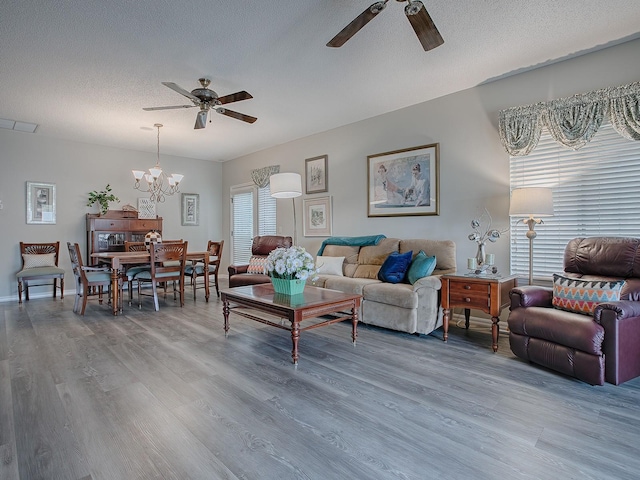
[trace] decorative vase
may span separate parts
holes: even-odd
[[[484,265],[485,261],[485,243],[483,242],[478,244],[478,248],[476,258],[478,266]]]
[[[271,277],[271,281],[273,285],[275,292],[280,294],[289,295],[295,295],[303,293],[306,281],[305,280],[293,279],[293,280]]]
[[[162,243],[162,241],[160,233],[154,230],[152,230],[145,235],[145,240],[144,240],[147,251],[151,251],[151,243]]]

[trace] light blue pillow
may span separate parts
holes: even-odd
[[[424,251],[420,250],[419,252],[410,264],[407,274],[407,279],[411,285],[421,278],[431,275],[436,267],[437,261],[435,256],[427,256]]]
[[[384,262],[378,273],[378,279],[384,282],[391,283],[399,283],[403,281],[412,258],[413,252],[411,251],[402,254],[395,252],[391,253]]]

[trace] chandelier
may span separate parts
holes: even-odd
[[[132,170],[135,180],[134,188],[143,192],[149,192],[151,201],[157,203],[161,203],[165,201],[165,196],[170,196],[179,192],[179,184],[184,176],[180,174],[176,174],[166,175],[162,170],[159,164],[160,146],[160,128],[164,125],[160,124],[153,124],[157,129],[157,159],[155,167],[149,169],[149,174],[139,170]],[[145,183],[140,182],[144,179]]]

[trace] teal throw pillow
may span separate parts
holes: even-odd
[[[413,252],[411,251],[402,254],[395,252],[389,255],[381,267],[378,273],[378,279],[384,282],[391,283],[399,283],[403,281],[412,258]]]
[[[407,279],[412,286],[418,279],[431,275],[435,268],[437,263],[435,256],[428,256],[421,249],[411,263],[407,272]]]

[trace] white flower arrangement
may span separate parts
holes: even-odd
[[[303,247],[293,246],[288,248],[278,247],[269,253],[265,266],[265,270],[270,277],[292,280],[296,279],[305,280],[309,279],[314,280],[317,278],[317,269],[315,266],[313,258]]]

